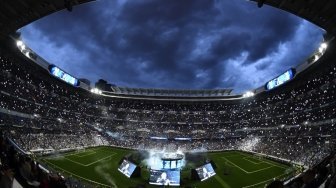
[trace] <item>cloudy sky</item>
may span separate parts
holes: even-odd
[[[318,46],[322,39],[323,31],[312,24],[288,13],[266,6],[260,9],[254,3],[243,0],[107,0],[102,0],[74,7],[73,12],[61,11],[37,21],[21,29],[23,39],[30,47],[49,62],[57,65],[69,73],[79,78],[86,78],[94,82],[101,78],[119,86],[150,88],[200,89],[231,88],[237,93],[258,87],[284,71],[303,62]]]

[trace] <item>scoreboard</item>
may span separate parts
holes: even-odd
[[[76,87],[79,86],[79,80],[74,77],[70,75],[56,66],[55,65],[51,65],[50,64],[49,69],[50,74],[62,80],[67,83]]]
[[[295,75],[296,70],[292,68],[286,71],[286,72],[275,78],[266,83],[265,88],[267,89],[265,90],[270,90],[280,86],[281,85],[293,79]]]

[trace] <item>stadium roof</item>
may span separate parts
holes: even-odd
[[[73,6],[93,1],[94,0],[65,0],[61,1],[45,0],[13,0],[9,1],[2,1],[0,8],[0,38],[7,36],[22,27],[38,19],[63,9],[67,9],[71,11]],[[283,1],[275,0],[250,0],[258,3],[258,6],[265,4],[275,7],[294,14],[307,20],[317,25],[334,35],[336,34],[336,11],[336,1],[332,0],[319,1],[309,0],[281,0]],[[191,97],[215,97],[231,96],[232,89],[195,90],[179,90],[157,89],[129,88],[119,87],[113,87],[111,94],[119,96],[126,95],[136,96],[140,95],[151,96],[158,96]]]
[[[14,32],[20,28],[32,22],[50,14],[64,9],[71,11],[73,6],[89,2],[94,0],[57,0],[59,1],[51,0],[7,0],[5,1],[1,1],[0,12],[0,38],[6,37],[9,34]]]
[[[335,26],[336,20],[336,0],[322,0],[324,1],[318,0],[250,0],[256,2],[260,8],[263,4],[266,4],[293,14],[305,19],[315,24],[324,29],[329,33],[336,34],[336,24]]]
[[[158,96],[170,96],[181,97],[185,96],[192,97],[218,97],[227,96],[231,95],[232,89],[219,89],[199,90],[186,90],[166,89],[151,89],[137,88],[117,87],[111,87],[112,91],[111,93],[115,94],[134,95]]]
[[[2,1],[0,8],[0,37],[3,37],[34,21],[53,13],[63,9],[67,9],[71,11],[73,6],[93,1],[95,0],[65,0],[61,1],[47,0],[12,0],[8,1]],[[283,1],[275,0],[250,0],[256,2],[260,6],[266,4],[285,11],[292,13],[309,21],[319,26],[324,29],[329,33],[336,34],[336,13],[336,1],[332,0],[326,0],[322,1],[314,0],[281,0]]]

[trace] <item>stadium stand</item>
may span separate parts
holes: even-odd
[[[336,186],[336,160],[335,156],[336,134],[336,67],[335,42],[331,40],[326,54],[317,62],[305,70],[289,83],[270,91],[260,93],[254,97],[235,100],[188,101],[172,100],[150,100],[147,95],[146,100],[134,98],[113,98],[94,94],[84,89],[75,87],[53,77],[47,71],[24,56],[13,44],[13,39],[7,35],[16,29],[36,19],[31,16],[31,19],[16,23],[1,31],[2,41],[0,48],[0,150],[1,166],[0,187],[11,187],[13,177],[25,187],[83,187],[83,183],[73,179],[67,179],[56,173],[51,173],[27,154],[45,154],[92,146],[107,145],[137,149],[149,149],[155,147],[183,148],[187,150],[203,149],[207,151],[230,150],[242,150],[271,156],[303,165],[309,170],[286,183],[286,187],[294,188],[303,187],[327,187],[332,188]],[[296,12],[334,34],[335,26],[329,23],[333,20],[323,15],[316,20],[305,11],[291,10],[292,6],[297,6],[302,2],[297,1],[295,5],[284,3],[280,6],[278,1],[264,1],[264,3]],[[53,9],[40,13],[40,17],[64,8],[70,8],[59,4],[45,6]],[[18,3],[27,8],[28,4],[24,5],[23,1],[16,0],[8,7]],[[163,141],[153,140],[153,137],[162,137]],[[189,138],[186,140],[179,140],[175,138]],[[314,13],[320,14],[319,10]]]
[[[203,148],[209,151],[231,149],[239,149],[261,153],[289,160],[312,168],[334,151],[335,141],[335,107],[336,67],[332,62],[312,74],[307,75],[298,82],[288,84],[288,89],[279,89],[272,94],[266,93],[244,101],[232,102],[208,102],[190,103],[120,99],[112,99],[97,96],[86,91],[77,89],[51,77],[38,67],[25,60],[21,60],[16,55],[8,56],[11,52],[2,53],[1,58],[1,116],[1,131],[10,138],[25,151],[36,152],[52,152],[67,148],[69,149],[105,144],[130,148],[138,148],[163,147],[168,145],[174,148],[184,148],[188,150]],[[167,137],[167,141],[159,142],[150,138],[154,136]],[[188,137],[192,141],[178,141],[173,138]],[[291,84],[296,86],[291,90]],[[97,136],[102,135],[104,139]]]

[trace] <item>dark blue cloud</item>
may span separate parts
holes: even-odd
[[[187,0],[171,0],[167,1],[151,0],[125,0],[111,1],[105,0],[74,7],[73,13],[62,11],[42,19],[22,29],[24,40],[38,53],[49,61],[59,66],[75,76],[87,78],[94,82],[101,78],[120,86],[139,87],[204,89],[219,88],[232,88],[239,92],[258,87],[290,67],[298,64],[313,51],[321,40],[321,30],[315,26],[290,14],[266,6],[259,10],[254,3],[243,1]]]

